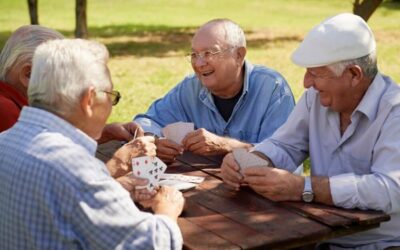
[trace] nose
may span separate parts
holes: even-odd
[[[205,58],[201,56],[198,56],[195,60],[194,58],[194,62],[192,63],[195,67],[199,67],[203,66],[207,64],[207,62]]]

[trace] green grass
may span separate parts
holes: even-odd
[[[304,70],[292,64],[289,57],[308,30],[327,17],[342,12],[352,12],[352,0],[240,0],[204,0],[200,1],[180,0],[88,0],[88,21],[91,38],[106,44],[111,54],[110,65],[115,88],[121,91],[123,96],[121,103],[115,107],[108,121],[129,121],[137,113],[144,112],[155,99],[161,97],[187,74],[193,71],[183,56],[190,49],[190,41],[196,27],[213,18],[224,17],[230,18],[240,24],[246,32],[248,43],[248,58],[252,63],[263,64],[280,71],[289,82],[297,100],[303,92],[302,82]],[[400,82],[400,41],[400,3],[386,2],[378,8],[369,21],[378,42],[378,58],[381,71]],[[39,20],[41,24],[58,30],[67,36],[72,37],[74,26],[74,1],[52,0],[39,0]],[[0,47],[2,47],[10,33],[20,26],[29,23],[28,11],[26,1],[0,0]]]

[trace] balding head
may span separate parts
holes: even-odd
[[[244,33],[242,29],[239,25],[232,21],[228,19],[215,19],[206,23],[199,28],[194,37],[193,40],[200,36],[216,35],[223,41],[220,41],[228,46],[233,47],[246,47],[246,41]]]

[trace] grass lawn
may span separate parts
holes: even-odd
[[[353,1],[349,0],[220,0],[203,0],[199,1],[181,0],[112,0],[88,0],[88,18],[90,38],[105,43],[111,54],[110,66],[115,88],[121,91],[123,97],[120,104],[115,107],[109,121],[129,121],[137,113],[144,112],[155,99],[161,97],[187,74],[193,71],[183,56],[190,50],[190,40],[196,28],[210,19],[223,17],[230,18],[238,23],[244,28],[248,42],[248,52],[247,59],[253,63],[266,65],[281,72],[289,82],[297,100],[303,92],[302,82],[304,70],[292,64],[289,58],[292,52],[304,36],[306,32],[325,18],[341,12],[351,12]],[[400,3],[384,2],[369,20],[378,42],[378,58],[381,71],[400,82],[400,7]],[[67,36],[72,37],[74,26],[74,1],[52,0],[39,0],[39,20],[41,24],[58,30]],[[29,19],[26,1],[0,0],[0,47],[2,47],[9,34],[18,27],[29,23]]]

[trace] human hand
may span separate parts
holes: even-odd
[[[175,160],[176,156],[181,155],[183,152],[183,147],[180,145],[168,139],[164,138],[157,138],[155,141],[157,149],[157,157],[159,158],[166,163],[171,163]]]
[[[116,178],[116,181],[120,183],[122,187],[128,191],[130,193],[131,197],[134,201],[141,202],[151,199],[156,193],[156,190],[150,191],[149,192],[146,188],[142,189],[138,189],[135,187],[139,186],[143,186],[147,185],[148,181],[147,179],[140,178],[133,176],[131,172],[123,176]]]
[[[142,136],[125,144],[115,152],[111,159],[106,163],[108,170],[109,168],[110,173],[114,178],[122,176],[128,173],[131,169],[131,160],[136,157],[143,156],[156,156],[156,147],[154,143],[154,137],[150,136]]]
[[[139,203],[145,207],[151,206],[152,209],[155,214],[160,214],[165,215],[176,221],[178,217],[181,213],[183,209],[184,203],[184,198],[181,192],[176,189],[172,187],[165,186],[161,186],[158,190],[156,195],[151,199]]]
[[[144,132],[142,128],[138,123],[134,122],[128,122],[126,123],[115,123],[107,124],[104,128],[102,132],[101,138],[98,141],[99,144],[112,140],[129,141],[136,138],[133,137],[139,137],[144,135]]]
[[[297,201],[301,200],[302,193],[304,184],[304,177],[295,175],[285,170],[280,169],[276,168],[264,167],[250,167],[243,170],[244,178],[244,182],[248,184],[253,190],[265,197],[271,200],[276,201]]]
[[[239,172],[240,168],[231,152],[224,157],[221,167],[221,174],[224,182],[236,190],[238,190],[242,181],[243,181],[243,177]]]
[[[188,133],[182,141],[182,143],[185,149],[190,151],[196,154],[203,155],[214,155],[223,154],[229,152],[228,146],[223,137],[218,136],[210,132],[203,128],[201,128],[189,133]]]

